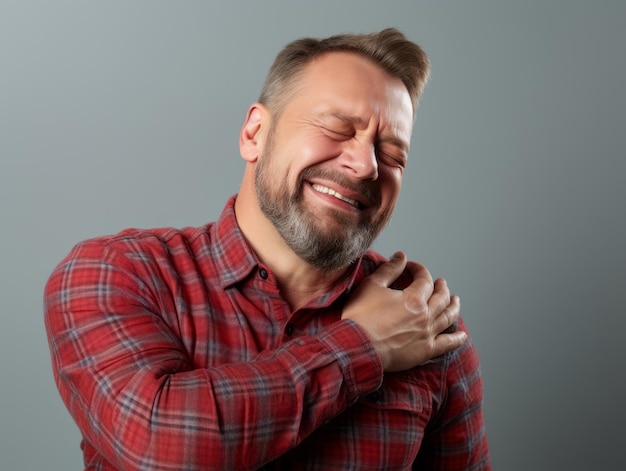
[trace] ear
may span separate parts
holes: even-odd
[[[256,162],[260,154],[263,147],[265,129],[269,124],[269,113],[266,107],[259,103],[255,103],[249,108],[240,133],[239,143],[240,153],[243,159],[249,162]]]

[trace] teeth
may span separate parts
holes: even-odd
[[[330,195],[351,205],[358,209],[359,203],[355,200],[346,197],[342,195],[334,190],[324,186],[317,184],[313,184],[312,186],[314,190],[318,191],[318,192]]]

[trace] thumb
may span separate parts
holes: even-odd
[[[370,281],[375,283],[381,286],[388,287],[401,275],[405,268],[407,263],[406,255],[403,252],[399,251],[393,254],[392,258],[380,265],[369,277]]]

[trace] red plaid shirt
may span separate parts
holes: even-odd
[[[428,469],[437,470],[490,470],[481,406],[482,388],[477,352],[470,340],[459,349],[407,372],[383,375],[381,362],[360,326],[339,317],[347,293],[383,259],[370,251],[334,290],[293,312],[282,298],[271,270],[262,265],[247,245],[237,225],[231,198],[218,222],[200,228],[133,230],[81,243],[56,268],[47,284],[45,296],[46,322],[56,380],[61,396],[81,431],[85,465],[87,470],[227,470],[231,469],[356,470]]]

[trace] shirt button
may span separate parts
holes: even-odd
[[[259,275],[263,280],[267,280],[268,276],[268,273],[266,269],[262,268],[259,271]]]
[[[380,390],[377,390],[367,396],[368,399],[373,402],[377,402],[380,400],[382,395]]]
[[[290,336],[292,335],[294,331],[294,327],[293,324],[287,324],[285,331],[288,336]]]

